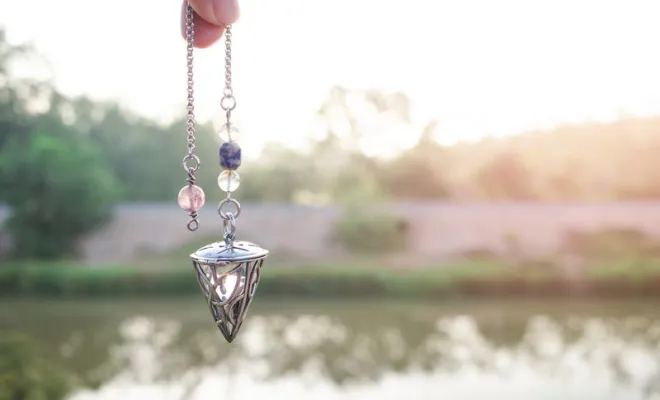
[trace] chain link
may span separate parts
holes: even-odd
[[[231,214],[234,218],[238,218],[241,213],[241,206],[239,202],[235,199],[229,196],[220,202],[217,210],[219,215],[224,219],[228,219]],[[232,204],[235,210],[231,212],[231,206]]]
[[[227,247],[231,247],[236,237],[236,224],[235,217],[232,213],[228,213],[226,218],[224,218],[223,223],[223,229],[224,233],[223,237]]]

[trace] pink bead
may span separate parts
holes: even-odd
[[[181,208],[187,212],[196,212],[200,210],[205,203],[205,195],[202,189],[195,185],[189,185],[182,188],[178,194],[177,200],[178,204]]]

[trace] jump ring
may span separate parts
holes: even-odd
[[[235,216],[230,212],[226,212],[227,218],[223,220],[223,226],[225,235],[229,235],[233,236],[235,234],[236,228],[236,223]]]
[[[189,173],[195,173],[199,168],[201,164],[201,162],[198,156],[194,154],[187,154],[184,158],[182,164],[185,171]],[[190,164],[189,166],[189,161],[193,161],[191,166]]]
[[[235,109],[236,107],[236,100],[234,96],[232,95],[225,95],[221,100],[221,106],[223,110],[227,111],[231,111]]]
[[[195,217],[188,222],[187,227],[190,231],[196,231],[199,227],[199,222]]]
[[[225,220],[232,218],[238,218],[241,212],[241,208],[240,203],[236,200],[232,198],[228,198],[221,201],[219,205],[217,210],[219,215]],[[225,209],[228,204],[233,204],[236,209],[235,213],[225,210]]]

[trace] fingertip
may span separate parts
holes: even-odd
[[[198,48],[205,48],[209,47],[218,41],[223,35],[224,29],[213,25],[209,25],[208,27],[199,29],[199,33],[196,32],[194,40],[194,46]]]
[[[238,3],[238,0],[211,0],[213,6],[213,10],[216,23],[223,25],[230,25],[236,22],[240,15],[240,11]]]
[[[200,48],[205,48],[211,46],[221,38],[225,28],[222,26],[216,25],[204,19],[195,11],[193,11],[194,35],[194,46]],[[182,37],[187,40],[187,0],[184,0],[182,4],[181,23],[180,25]]]

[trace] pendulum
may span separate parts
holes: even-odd
[[[220,203],[217,211],[223,221],[223,240],[204,246],[190,255],[195,272],[202,292],[205,297],[215,324],[228,342],[232,342],[238,334],[253,298],[260,278],[261,268],[269,252],[250,242],[236,240],[236,220],[241,212],[240,203],[232,197],[232,193],[240,186],[240,178],[236,170],[241,166],[241,149],[236,140],[238,131],[231,122],[232,111],[236,108],[236,100],[233,93],[231,63],[231,26],[226,26],[225,31],[225,86],[220,104],[225,113],[226,119],[221,131],[222,144],[219,149],[219,164],[223,169],[218,178],[218,185],[227,195]],[[205,203],[205,195],[201,188],[195,185],[195,174],[201,164],[199,158],[195,154],[195,122],[193,100],[193,77],[194,11],[188,3],[186,14],[186,28],[188,72],[188,115],[187,134],[188,152],[183,161],[184,168],[188,174],[188,184],[179,192],[178,201],[181,208],[188,212],[191,218],[187,226],[189,230],[195,231],[199,226],[197,213]]]
[[[269,252],[250,242],[236,240],[236,220],[241,213],[241,204],[231,196],[240,184],[240,177],[236,171],[241,164],[241,149],[236,140],[238,131],[231,122],[231,115],[236,106],[236,100],[233,94],[231,68],[231,26],[226,26],[225,31],[225,86],[220,104],[225,113],[226,119],[220,133],[223,141],[219,149],[219,164],[222,170],[218,177],[218,187],[227,194],[218,207],[218,213],[223,221],[223,240],[205,246],[190,255],[195,272],[202,292],[205,297],[215,324],[227,341],[231,343],[236,337],[241,327],[253,298],[260,278],[261,268]],[[199,159],[195,154],[195,123],[193,101],[193,74],[192,69],[194,34],[193,9],[188,3],[186,17],[186,32],[188,56],[188,121],[187,134],[188,152],[183,162],[184,168],[188,174],[188,185],[181,189],[178,196],[178,202],[181,208],[188,212],[191,218],[187,226],[189,230],[195,231],[199,226],[197,213],[205,203],[205,195],[201,188],[195,185],[195,174],[201,164]]]

